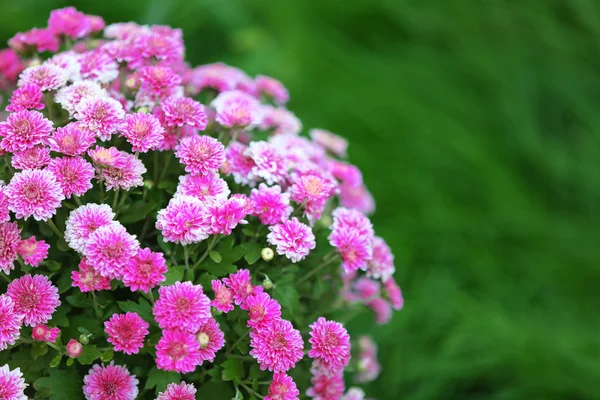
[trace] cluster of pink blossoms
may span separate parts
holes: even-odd
[[[46,27],[19,33],[9,40],[9,49],[0,50],[0,91],[6,93],[5,113],[0,113],[0,156],[6,157],[5,182],[0,181],[0,273],[10,282],[0,296],[0,352],[17,345],[25,326],[38,345],[47,345],[72,358],[80,357],[92,334],[62,344],[61,332],[52,316],[61,304],[59,292],[75,291],[73,296],[90,297],[112,349],[128,356],[152,354],[158,370],[189,374],[205,363],[213,363],[231,333],[230,321],[220,315],[232,312],[227,317],[242,315],[250,340],[250,353],[262,370],[273,374],[265,400],[298,400],[300,392],[289,373],[305,356],[302,328],[282,318],[282,305],[267,292],[271,287],[252,284],[250,269],[240,269],[222,279],[211,279],[211,296],[192,274],[208,254],[216,261],[213,246],[226,236],[254,235],[251,243],[271,246],[280,257],[274,263],[313,262],[319,229],[330,224],[329,243],[335,250],[323,260],[326,267],[340,260],[343,303],[363,303],[375,312],[378,323],[388,322],[394,309],[403,307],[401,290],[394,279],[394,256],[385,241],[376,235],[368,216],[376,209],[359,169],[346,161],[348,142],[330,131],[311,129],[308,136],[301,136],[302,122],[286,107],[288,91],[277,79],[260,75],[253,78],[234,67],[219,62],[192,68],[184,60],[183,32],[166,26],[142,26],[134,23],[105,24],[102,18],[78,12],[73,6],[53,11]],[[312,385],[306,393],[317,400],[365,400],[365,393],[354,387],[345,393],[343,371],[351,362],[351,338],[342,324],[321,317],[309,326],[307,355],[312,361]],[[83,393],[87,400],[133,400],[140,394],[139,381],[124,365],[95,364],[84,378]],[[380,370],[375,343],[360,338],[357,383],[375,380]],[[115,312],[105,304],[114,301],[102,293],[124,287],[123,296],[146,297],[152,303],[152,312]],[[19,369],[0,367],[0,399],[24,400],[26,385]],[[45,261],[54,249],[37,235],[57,235],[56,250],[72,249],[78,255],[67,273],[71,280],[71,289],[61,277],[66,272],[52,269],[54,260]],[[170,384],[158,395],[158,400],[194,400],[197,388],[184,382]],[[141,233],[123,218],[148,204],[150,195],[158,206],[145,215]],[[178,258],[184,248],[185,280],[165,285],[169,273],[180,267]],[[187,261],[202,245],[207,250],[191,269]],[[272,261],[273,249],[267,247],[262,251],[265,262]],[[175,179],[171,159],[181,174]],[[104,302],[99,309],[96,295]]]

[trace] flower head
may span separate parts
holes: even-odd
[[[251,142],[245,153],[254,161],[255,165],[252,169],[253,174],[263,179],[270,185],[275,183],[280,184],[285,183],[289,174],[290,163],[285,154],[269,143],[262,141]]]
[[[66,222],[66,227],[64,235],[67,243],[71,248],[81,253],[85,253],[85,249],[90,235],[95,232],[98,228],[111,224],[115,215],[110,206],[105,204],[99,204],[89,203],[79,207],[71,212]]]
[[[144,153],[149,150],[158,148],[163,136],[165,130],[160,124],[160,122],[154,115],[150,114],[137,113],[135,114],[127,114],[119,129],[121,133],[132,146],[134,152],[138,151]]]
[[[373,252],[371,260],[368,263],[367,276],[377,279],[380,279],[385,282],[395,272],[394,261],[394,256],[391,251],[385,240],[377,236],[375,236],[373,240]]]
[[[47,258],[50,246],[43,240],[37,241],[33,236],[29,238],[19,242],[17,248],[17,252],[22,259],[25,264],[36,267],[44,260]]]
[[[181,84],[181,78],[171,67],[158,65],[159,66],[150,66],[142,67],[139,72],[141,84],[141,91],[147,92],[153,97],[166,98],[165,94],[170,94],[173,89],[178,85]]]
[[[336,185],[320,176],[312,174],[307,174],[299,177],[290,189],[291,197],[295,202],[304,205],[307,214],[314,220],[319,219],[327,201],[333,194],[336,186]]]
[[[167,125],[172,126],[180,126],[187,125],[192,126],[199,130],[205,130],[207,123],[207,118],[204,110],[204,106],[198,102],[190,98],[184,97],[171,96],[162,103],[162,108],[164,112]]]
[[[344,183],[339,185],[340,193],[339,192],[340,205],[347,208],[353,208],[367,215],[371,214],[376,210],[375,201],[372,195],[364,184],[356,186]]]
[[[344,392],[345,388],[343,377],[341,374],[330,375],[317,372],[311,380],[312,386],[307,391],[307,395],[317,400],[337,400],[341,398]]]
[[[258,189],[252,189],[250,197],[250,201],[252,208],[252,214],[257,216],[264,225],[272,225],[286,221],[292,213],[293,208],[290,204],[290,193],[282,193],[281,187],[277,185],[270,187],[261,182]]]
[[[310,227],[302,223],[295,217],[285,222],[269,227],[270,232],[267,236],[267,241],[271,244],[276,246],[277,253],[285,256],[295,263],[300,261],[306,257],[312,249],[316,247],[315,237]]]
[[[77,270],[72,271],[71,276],[73,282],[71,286],[79,288],[81,292],[85,292],[106,290],[110,290],[110,283],[111,279],[101,275],[91,266],[87,263],[87,259],[83,258],[80,262]]]
[[[20,229],[16,222],[5,222],[0,225],[0,270],[8,275],[10,271],[14,269],[14,262],[18,256],[18,248],[21,240],[20,233]]]
[[[202,361],[208,361],[213,362],[217,352],[224,346],[225,342],[224,337],[224,333],[222,332],[218,323],[215,319],[211,317],[196,331],[195,335],[199,345],[201,357]]]
[[[210,305],[216,309],[221,312],[226,313],[234,309],[233,302],[233,292],[220,280],[212,280],[211,283],[212,288],[215,294],[215,298],[211,301]]]
[[[62,158],[54,158],[50,163],[48,168],[55,176],[62,189],[62,194],[67,198],[71,198],[72,195],[81,196],[93,187],[91,182],[95,172],[93,166],[82,157],[64,157]]]
[[[323,373],[334,374],[341,373],[348,364],[350,359],[350,337],[346,329],[340,323],[333,321],[327,321],[324,317],[319,317],[316,322],[310,325],[311,330],[310,334],[311,338],[309,340],[311,347],[308,356],[318,362],[318,366]]]
[[[139,394],[138,385],[139,381],[137,380],[135,375],[131,375],[125,366],[115,365],[111,361],[111,364],[107,366],[94,365],[87,375],[84,378],[83,392],[87,400],[135,400]]]
[[[55,176],[50,170],[39,170],[25,170],[14,175],[6,189],[6,194],[9,200],[9,209],[14,212],[16,217],[20,219],[26,219],[32,216],[38,221],[45,221],[52,217],[60,206],[64,197],[62,189]]]
[[[248,222],[245,219],[247,212],[245,199],[237,196],[233,196],[229,199],[219,198],[212,201],[207,204],[204,210],[206,219],[205,221],[208,225],[208,234],[215,234],[230,235],[235,227],[239,224],[244,224]]]
[[[196,367],[202,363],[200,350],[200,346],[194,334],[187,331],[176,329],[164,329],[161,338],[156,346],[156,362],[158,368],[167,371],[173,371],[183,373],[188,373],[194,371]]]
[[[55,65],[46,63],[39,65],[30,67],[24,70],[21,74],[18,83],[19,87],[29,84],[35,84],[43,91],[49,91],[58,89],[67,83],[68,77],[67,72]]]
[[[96,166],[100,169],[111,168],[118,170],[124,167],[126,163],[125,157],[123,155],[127,153],[119,151],[116,147],[105,148],[105,147],[96,146],[95,148],[88,151],[88,154],[92,160],[95,166]]]
[[[218,173],[211,173],[204,175],[181,175],[179,178],[179,184],[177,187],[176,195],[184,195],[194,197],[204,202],[209,199],[226,198],[230,193],[230,191],[226,181],[219,177]]]
[[[77,112],[76,106],[85,98],[89,97],[93,98],[102,97],[107,97],[107,92],[98,83],[86,80],[82,80],[60,89],[55,96],[55,101],[58,103],[73,117]]]
[[[27,83],[14,91],[9,101],[10,104],[5,109],[10,112],[15,112],[34,109],[39,110],[43,109],[46,106],[41,102],[43,94],[41,89],[37,84],[31,83]]]
[[[131,258],[135,256],[139,249],[139,243],[134,235],[129,234],[123,226],[117,222],[113,222],[108,225],[103,226],[94,231],[89,237],[88,241],[85,248],[85,254],[90,265],[103,276],[109,278],[121,278],[124,272],[124,268]]]
[[[172,198],[166,208],[158,212],[156,224],[156,228],[160,230],[163,236],[165,241],[179,243],[183,245],[202,241],[208,237],[208,230],[205,220],[204,207],[201,201],[194,197],[181,195]]]
[[[256,98],[248,94],[238,90],[231,91],[226,91],[221,93],[211,102],[211,106],[216,109],[216,121],[223,126],[228,128],[241,127],[246,127],[260,124],[261,114],[261,109],[260,104]]]
[[[48,27],[55,35],[64,35],[69,37],[72,39],[78,39],[88,35],[92,30],[91,22],[85,14],[76,10],[74,7],[65,7],[65,8],[53,10],[48,21]]]
[[[320,145],[334,154],[340,157],[345,157],[347,152],[348,144],[347,140],[337,135],[325,130],[321,129],[312,129],[309,133],[311,137],[314,142]]]
[[[119,72],[118,65],[113,58],[104,51],[99,49],[85,52],[81,57],[79,61],[81,78],[91,81],[101,83],[107,83],[112,81],[119,76]]]
[[[244,309],[247,297],[253,294],[257,294],[262,291],[262,287],[252,285],[249,270],[245,269],[242,269],[233,274],[230,274],[228,278],[223,278],[223,281],[233,293],[233,297],[236,305],[241,305]]]
[[[147,172],[147,171],[141,160],[132,154],[124,152],[120,152],[119,159],[119,166],[110,166],[102,170],[101,173],[102,178],[105,182],[107,190],[115,190],[119,189],[128,190],[134,187],[143,185],[143,174]]]
[[[401,310],[404,305],[404,301],[401,290],[397,283],[393,277],[389,277],[388,279],[384,281],[384,291],[391,304],[393,309],[397,310]]]
[[[13,400],[27,400],[28,398],[24,393],[24,391],[28,385],[27,385],[19,368],[12,370],[11,371],[8,365],[4,365],[0,367],[0,399]]]
[[[23,319],[23,315],[17,312],[12,298],[4,294],[0,296],[0,351],[5,350],[10,345],[14,345],[16,341],[20,338],[20,332]],[[1,387],[0,392],[1,394]]]
[[[76,122],[72,122],[63,127],[59,127],[52,135],[52,137],[48,140],[51,150],[61,153],[68,156],[76,156],[84,154],[96,140],[94,133],[81,127],[80,123]]]
[[[179,384],[173,383],[169,384],[164,392],[160,392],[156,400],[196,400],[196,388],[191,384],[187,384],[183,382]]]
[[[124,272],[122,280],[125,286],[130,288],[133,291],[139,290],[148,293],[154,287],[166,280],[167,266],[163,254],[154,252],[147,248],[137,250],[137,254],[130,259],[125,266]]]
[[[358,383],[366,383],[374,381],[379,375],[381,370],[381,366],[378,361],[377,356],[378,349],[376,344],[371,337],[366,335],[359,338],[359,349],[357,373],[354,380]]]
[[[50,153],[50,149],[46,147],[40,145],[13,154],[11,162],[14,168],[22,170],[29,169],[40,169],[48,165],[51,161]]]
[[[114,314],[109,320],[104,323],[106,333],[108,337],[107,341],[114,346],[115,351],[122,351],[127,355],[137,354],[144,344],[144,339],[148,334],[149,324],[140,317],[137,313],[129,312],[123,314]]]
[[[51,328],[43,324],[37,324],[32,331],[32,338],[37,341],[54,343],[60,334],[60,329],[56,327]]]
[[[247,296],[245,305],[248,311],[248,320],[247,325],[255,329],[261,329],[266,327],[274,320],[281,319],[281,306],[277,301],[272,298],[265,292],[254,295]]]
[[[365,393],[361,388],[353,387],[348,390],[344,395],[341,400],[365,400]]]
[[[109,140],[119,127],[120,121],[124,118],[125,114],[123,107],[120,102],[109,97],[89,96],[83,98],[75,107],[75,117],[80,123],[82,128],[90,131],[96,134],[100,140],[105,141]]]
[[[303,357],[303,341],[299,331],[293,328],[292,324],[288,321],[280,319],[276,319],[263,328],[258,330],[254,330],[250,332],[252,350],[249,353],[258,361],[261,370],[268,370],[277,373],[283,373],[294,367],[297,362]]]
[[[8,286],[7,293],[14,303],[14,311],[24,315],[23,324],[29,326],[34,326],[39,323],[46,323],[52,316],[55,310],[61,303],[59,299],[58,290],[45,275],[30,275],[28,274],[11,282]]]
[[[255,179],[253,172],[256,164],[252,158],[247,153],[248,146],[245,145],[239,142],[234,142],[229,144],[225,151],[225,157],[226,159],[222,166],[222,170],[224,173],[232,175],[236,183],[248,185],[246,184],[254,183]]]
[[[210,310],[210,301],[204,293],[201,285],[194,285],[190,282],[176,282],[174,285],[161,287],[158,292],[160,297],[156,302],[153,309],[153,313],[157,322],[162,329],[182,329],[194,333],[211,317]]]
[[[273,107],[269,105],[263,105],[263,117],[260,126],[263,129],[272,129],[275,135],[284,134],[288,134],[297,135],[302,129],[301,121],[290,111],[283,107]]]
[[[0,143],[0,147],[9,152],[17,152],[26,150],[34,147],[39,144],[45,144],[51,133],[53,128],[53,123],[47,119],[38,111],[22,110],[9,115],[6,121],[0,123],[0,135],[3,139]]]
[[[83,351],[83,344],[78,341],[74,339],[71,339],[66,345],[66,352],[68,356],[72,358],[76,358],[80,356]]]
[[[384,324],[388,323],[391,319],[392,313],[392,309],[391,304],[382,298],[376,298],[366,303],[369,308],[375,312],[375,316],[377,324]]]
[[[359,269],[367,269],[367,262],[372,258],[372,250],[370,238],[366,236],[361,235],[358,230],[349,228],[340,228],[334,230],[329,237],[330,244],[335,247],[336,247],[342,258],[344,270],[347,272],[355,271]]]
[[[268,395],[265,398],[265,400],[298,400],[300,392],[297,388],[296,384],[291,377],[284,373],[276,373],[273,375],[273,379],[269,387]]]
[[[223,145],[217,140],[209,136],[201,136],[196,135],[183,138],[176,150],[176,156],[185,167],[186,172],[195,175],[204,175],[218,171],[225,158]]]
[[[255,80],[256,84],[257,91],[273,98],[277,104],[285,104],[289,99],[289,94],[287,90],[280,81],[271,77],[266,76],[262,75],[258,75]]]

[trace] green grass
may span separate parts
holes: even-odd
[[[82,10],[103,15],[110,21],[128,20],[170,24],[184,29],[189,59],[196,63],[224,60],[253,73],[267,73],[284,80],[292,95],[291,107],[308,127],[323,127],[349,137],[351,160],[360,166],[379,206],[373,219],[377,232],[388,239],[396,254],[399,281],[405,291],[406,307],[385,327],[377,328],[368,314],[351,324],[354,332],[372,331],[380,342],[384,370],[380,380],[369,388],[369,394],[378,399],[598,399],[600,329],[598,283],[600,279],[600,142],[598,134],[600,126],[600,3],[593,0],[545,1],[443,0],[149,1],[74,2]],[[5,40],[15,31],[44,24],[49,9],[65,3],[28,0],[2,5],[0,37]]]

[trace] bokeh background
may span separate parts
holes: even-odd
[[[291,107],[308,127],[324,127],[351,139],[350,159],[360,167],[379,205],[373,219],[377,232],[386,238],[396,253],[397,277],[404,290],[406,306],[389,325],[378,328],[369,314],[362,315],[350,325],[355,332],[372,332],[380,343],[380,357],[384,367],[380,380],[366,389],[375,399],[600,399],[600,139],[600,2],[593,0],[537,1],[451,0],[132,0],[74,1],[21,0],[1,2],[0,39],[3,43],[16,32],[45,25],[50,9],[72,4],[84,12],[101,15],[109,22],[132,20],[142,23],[161,23],[183,28],[187,44],[187,58],[195,64],[224,61],[254,74],[265,73],[281,79],[292,93]]]

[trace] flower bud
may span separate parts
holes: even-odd
[[[274,253],[272,249],[268,247],[264,247],[261,252],[261,256],[264,261],[270,261],[273,259],[274,255]]]
[[[137,111],[137,113],[141,113],[145,114],[149,113],[149,111],[148,107],[144,106],[140,107]]]
[[[49,334],[49,329],[46,325],[40,324],[38,324],[33,328],[32,333],[32,338],[37,341],[45,341]]]
[[[79,337],[79,342],[84,345],[89,343],[89,335],[87,334],[81,334]]]
[[[265,275],[265,278],[262,283],[263,288],[267,290],[272,289],[274,285],[273,283],[267,275]]]
[[[78,357],[82,352],[83,348],[83,345],[78,341],[74,339],[72,339],[67,343],[66,347],[66,351],[69,356],[69,357],[74,358]]]

